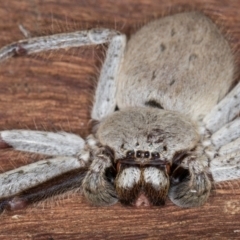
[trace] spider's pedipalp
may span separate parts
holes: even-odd
[[[211,188],[211,176],[208,169],[208,161],[206,156],[202,154],[201,147],[192,155],[186,156],[181,162],[174,170],[171,176],[171,181],[169,193],[169,197],[173,203],[181,207],[195,207],[203,205],[207,200],[210,194]]]
[[[216,106],[207,114],[203,120],[204,123],[206,128],[207,129],[212,133],[216,132],[218,130],[222,127],[227,123],[234,119],[239,114],[240,110],[240,83],[238,83]]]
[[[82,185],[83,193],[87,200],[94,205],[102,206],[115,204],[118,201],[114,185],[114,181],[116,176],[116,170],[113,164],[114,157],[114,153],[112,149],[106,146],[99,147],[101,148],[96,147],[96,148],[92,147],[91,155],[92,161],[88,169],[86,176],[83,181]]]
[[[25,190],[40,184],[52,178],[72,170],[77,169],[83,167],[84,163],[80,162],[77,158],[71,157],[58,157],[53,159],[43,160],[12,170],[0,174],[0,184],[1,188],[0,199],[15,195]]]
[[[74,134],[63,132],[56,132],[58,133],[40,131],[22,130],[7,130],[0,132],[0,144],[0,149],[8,146],[12,147],[17,150],[29,152],[42,154],[54,156],[75,156],[83,149],[85,142],[80,136]]]
[[[181,207],[195,207],[203,205],[207,200],[210,194],[211,188],[211,182],[206,172],[204,171],[197,173],[193,172],[192,170],[188,171],[187,170],[180,167],[179,168],[175,170],[179,172],[180,172],[181,177],[180,181],[172,181],[170,189],[168,195],[171,201],[175,204]]]
[[[109,46],[106,54],[106,58],[102,67],[97,87],[95,95],[94,103],[91,115],[92,119],[97,120],[101,120],[108,115],[114,111],[116,107],[116,100],[117,82],[117,78],[123,57],[124,52],[126,43],[126,36],[124,35],[114,36]]]
[[[0,62],[12,57],[17,56],[26,55],[46,51],[52,50],[65,49],[73,47],[78,47],[82,46],[91,45],[103,44],[111,41],[112,37],[113,37],[119,34],[116,30],[102,29],[92,29],[90,30],[82,31],[78,31],[70,33],[55,34],[53,35],[41,37],[30,38],[13,43],[4,47],[0,49]]]

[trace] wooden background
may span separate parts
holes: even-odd
[[[0,239],[169,239],[240,239],[240,180],[216,186],[208,202],[203,207],[192,209],[182,209],[175,206],[168,200],[164,208],[139,209],[125,208],[118,204],[111,207],[99,208],[90,206],[80,195],[70,196],[63,200],[53,201],[18,211],[3,214],[0,218]],[[104,54],[104,47],[86,48],[64,50],[20,58],[15,58],[0,64],[0,129],[10,129],[17,128],[47,130],[51,131],[64,130],[79,134],[84,137],[88,134],[89,129],[88,124],[93,91]],[[8,43],[25,38],[19,29],[20,25],[24,26],[32,36],[46,35],[52,33],[70,31],[100,26],[117,28],[129,35],[149,20],[171,13],[187,10],[201,10],[211,17],[221,28],[226,35],[236,55],[236,64],[239,64],[240,57],[237,53],[240,48],[240,16],[239,12],[240,0],[176,0],[168,1],[146,0],[56,0],[10,0],[0,2],[0,47]],[[39,159],[39,156],[23,154],[7,150],[0,152],[0,170],[5,171]]]

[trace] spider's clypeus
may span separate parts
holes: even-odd
[[[13,56],[30,54],[55,49],[109,43],[105,61],[100,74],[91,115],[92,119],[98,121],[85,141],[79,136],[64,132],[46,132],[23,130],[0,131],[0,149],[11,147],[17,150],[49,155],[54,157],[0,174],[0,212],[19,209],[52,196],[73,190],[81,192],[89,202],[95,205],[111,205],[119,201],[124,204],[138,206],[163,205],[168,195],[172,202],[181,207],[193,207],[203,205],[209,196],[213,183],[240,178],[240,130],[239,132],[240,120],[238,116],[240,108],[240,84],[234,86],[236,69],[233,54],[226,40],[212,21],[200,12],[185,12],[162,18],[151,22],[144,26],[127,41],[125,35],[111,29],[96,29],[27,39],[11,44],[0,49],[0,62]]]

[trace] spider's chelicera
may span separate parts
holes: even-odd
[[[9,45],[0,49],[0,61],[13,56],[28,54],[55,49],[109,43],[107,54],[100,75],[91,116],[97,123],[92,132],[85,140],[76,135],[64,132],[58,133],[23,130],[0,131],[0,149],[11,147],[17,150],[45,154],[53,157],[0,174],[1,193],[0,198],[0,212],[22,208],[29,204],[69,191],[79,191],[94,205],[111,205],[119,201],[127,205],[140,206],[163,205],[168,196],[173,203],[181,207],[195,207],[205,203],[210,193],[213,182],[225,181],[240,178],[240,134],[239,127],[240,85],[238,84],[230,91],[235,81],[235,67],[233,54],[226,40],[212,21],[201,13],[195,12],[188,12],[165,17],[151,22],[144,26],[127,41],[125,35],[114,30],[104,29],[96,29],[27,39]]]

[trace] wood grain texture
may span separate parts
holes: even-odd
[[[142,209],[126,208],[118,204],[114,206],[101,208],[91,206],[79,195],[70,195],[63,200],[52,201],[19,211],[6,213],[0,217],[0,239],[127,239],[240,239],[240,193],[239,182],[237,181],[216,186],[209,200],[203,207],[192,209],[182,209],[175,206],[169,201],[161,208]],[[0,129],[10,129],[17,128],[46,130],[50,131],[61,130],[73,132],[85,137],[89,131],[88,125],[93,92],[103,57],[104,47],[64,50],[26,57],[12,59],[0,65]],[[24,38],[19,28],[20,24],[26,28],[32,36],[90,28],[99,26],[114,27],[129,35],[149,20],[171,13],[187,10],[202,10],[218,24],[230,42],[232,48],[236,54],[236,64],[239,65],[240,29],[239,0],[196,0],[192,1],[182,0],[161,1],[149,0],[74,0],[70,1],[66,0],[13,0],[0,2],[0,48],[8,43]],[[5,171],[39,159],[39,156],[24,154],[8,150],[0,152],[0,170]]]

